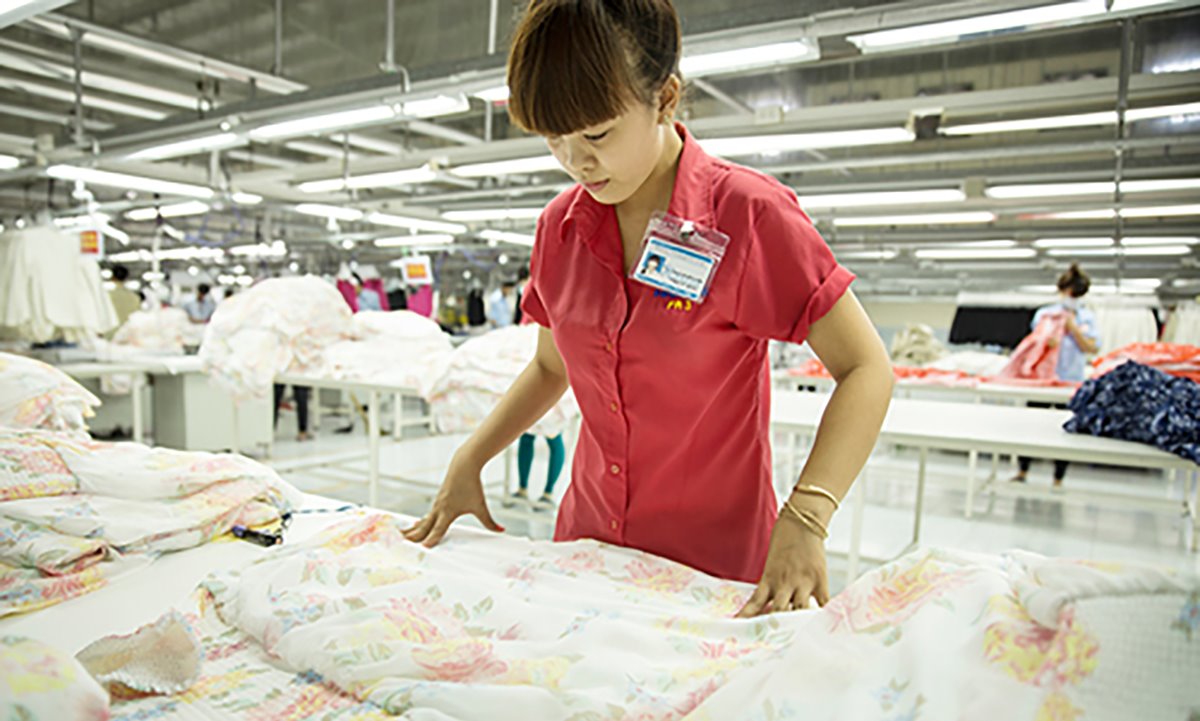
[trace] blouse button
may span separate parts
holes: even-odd
[[[610,524],[611,529],[615,531],[616,530],[617,530],[619,524],[616,520],[612,520]]]
[[[612,402],[610,406],[611,411],[616,412],[618,411],[619,407],[617,403],[616,402]]]
[[[613,344],[610,342],[606,342],[605,346],[605,350],[609,352],[612,352],[614,348]]]
[[[617,464],[613,464],[610,469],[611,473],[615,475],[619,474],[620,472],[620,468]]]

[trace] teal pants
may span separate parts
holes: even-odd
[[[552,494],[554,486],[560,476],[565,463],[565,446],[562,435],[546,439],[550,450],[549,468],[545,488],[543,494]],[[521,490],[527,490],[529,477],[534,459],[536,436],[529,434],[525,434],[520,439],[518,449],[519,485]]]

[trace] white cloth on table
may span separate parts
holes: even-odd
[[[45,342],[61,338],[73,343],[113,329],[118,321],[109,295],[104,289],[96,260],[80,255],[78,238],[63,233],[52,227],[39,227],[0,233],[0,326],[18,337],[36,342]]]
[[[52,430],[87,434],[86,419],[94,416],[94,408],[101,405],[101,401],[71,377],[55,367],[32,358],[0,352],[0,427]]]
[[[948,354],[945,347],[936,337],[932,328],[925,324],[914,324],[910,323],[901,331],[897,333],[893,339],[890,351],[891,360],[894,364],[906,366],[924,366],[937,360]]]
[[[1101,355],[1134,343],[1152,343],[1158,339],[1158,327],[1154,314],[1149,308],[1125,306],[1110,302],[1089,303],[1096,316],[1100,340],[1099,354]]]
[[[1193,302],[1180,303],[1171,314],[1164,329],[1162,338],[1162,342],[1200,346],[1200,304]]]
[[[322,375],[341,380],[360,380],[413,389],[424,395],[445,368],[454,350],[449,338],[434,321],[407,310],[389,311],[361,311],[353,316],[351,339],[339,341],[324,349],[325,369]]]
[[[823,608],[742,620],[733,617],[753,586],[714,578],[640,551],[589,541],[553,544],[458,527],[432,551],[402,538],[409,519],[375,513],[351,518],[306,543],[280,548],[245,568],[212,575],[202,585],[197,624],[206,653],[199,687],[174,710],[180,718],[204,718],[211,709],[234,721],[287,716],[298,707],[311,716],[380,711],[411,719],[688,719],[692,721],[796,719],[968,719],[991,720],[1182,718],[1200,702],[1194,680],[1200,672],[1199,582],[1194,574],[1173,574],[1142,566],[1050,559],[1023,553],[989,555],[934,549],[909,554],[863,576]],[[125,718],[151,713],[155,700],[135,700],[114,710]]]
[[[324,351],[330,345],[350,336],[352,314],[340,294],[334,287],[314,276],[266,280],[222,302],[207,325],[199,353],[206,370],[217,383],[227,388],[237,397],[266,397],[275,376],[284,373],[317,373],[324,367]]]
[[[446,367],[429,389],[427,396],[438,430],[444,433],[473,431],[492,410],[535,356],[539,331],[537,325],[523,325],[498,329],[468,341],[454,351]],[[551,437],[561,434],[580,411],[569,388],[561,400],[528,431],[533,434]]]
[[[931,363],[927,367],[932,369],[948,371],[959,371],[973,376],[990,377],[998,374],[1008,364],[1008,358],[1001,354],[978,351],[958,351],[950,354]]]

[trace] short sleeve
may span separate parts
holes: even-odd
[[[544,223],[540,218],[537,227],[535,245],[531,259],[530,276],[521,295],[520,304],[523,322],[531,321],[545,328],[552,328],[551,323],[539,292],[541,261],[542,250],[546,241],[545,235],[543,231]]]
[[[824,316],[845,293],[855,278],[851,272],[838,264],[830,249],[789,191],[782,190],[756,200],[751,205],[750,233],[734,308],[734,324],[751,336],[801,344],[807,337],[812,324]]]

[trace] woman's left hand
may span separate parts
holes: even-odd
[[[753,594],[738,614],[737,618],[747,618],[770,612],[798,610],[808,608],[810,598],[815,598],[822,607],[829,599],[828,582],[824,544],[823,540],[790,514],[785,513],[778,518],[773,531],[762,577]]]

